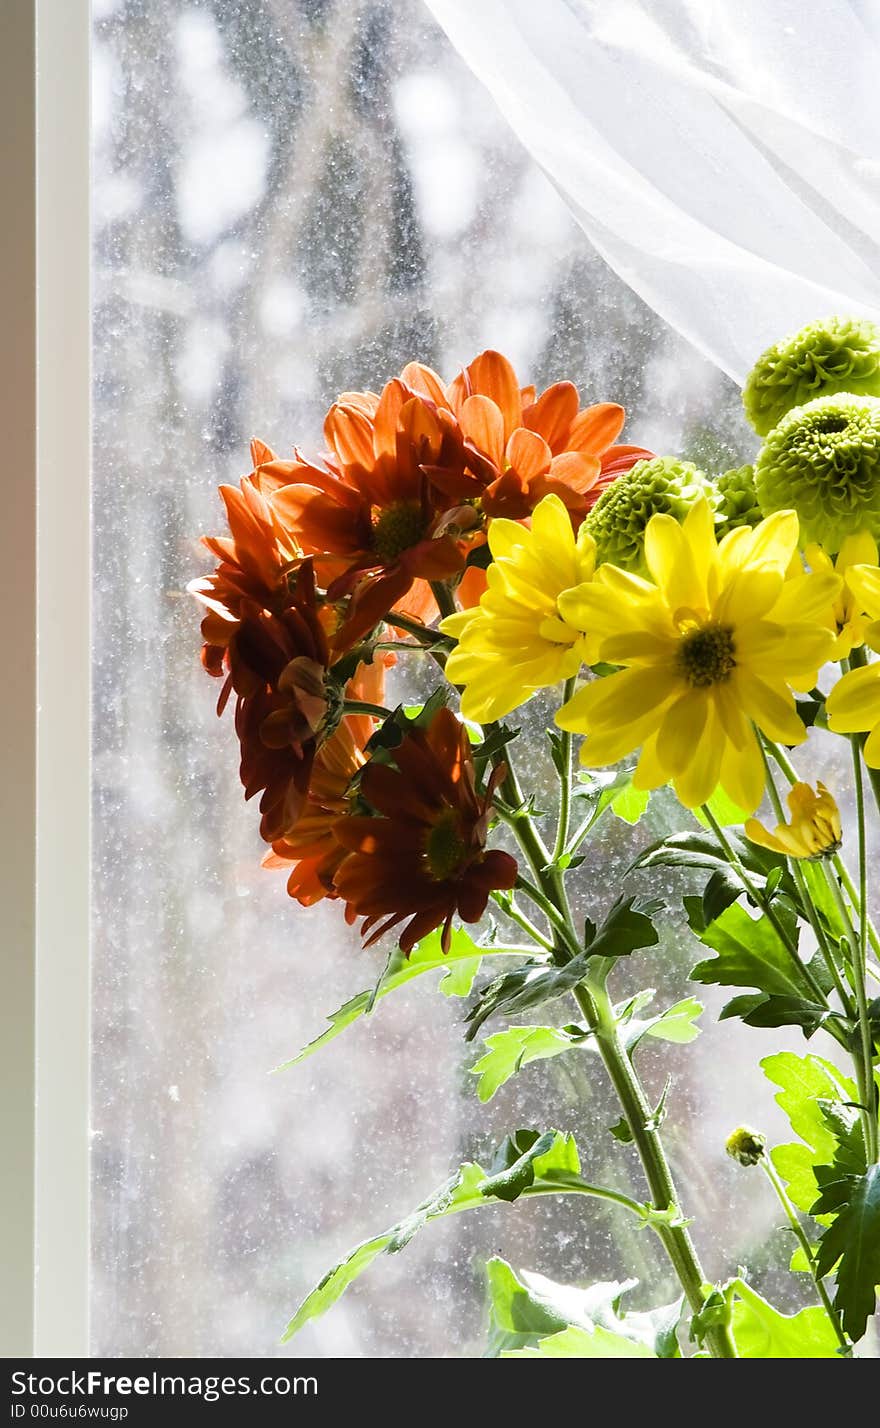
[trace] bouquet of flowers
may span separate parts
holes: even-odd
[[[637,1312],[622,1308],[620,1285],[559,1286],[495,1260],[490,1266],[492,1354],[516,1357],[852,1357],[873,1316],[880,1273],[880,1166],[878,1160],[879,935],[870,917],[866,804],[880,799],[880,495],[880,331],[864,321],[817,321],[760,356],[743,392],[746,412],[763,444],[754,463],[713,477],[686,461],[620,442],[625,412],[613,402],[582,407],[576,386],[561,380],[538,396],[498,352],[483,352],[450,383],[416,362],[376,393],[344,392],[326,415],[322,456],[281,458],[255,440],[250,475],[222,492],[230,533],[205,539],[217,569],[190,587],[204,607],[202,664],[223,682],[217,711],[233,699],[245,797],[258,796],[267,867],[285,870],[289,894],[304,908],[331,898],[369,946],[393,944],[373,989],[345,1004],[307,1055],[413,979],[442,968],[444,992],[470,998],[466,1037],[486,1036],[478,1070],[482,1098],[537,1059],[591,1052],[620,1100],[614,1137],[638,1150],[644,1185],[594,1184],[583,1175],[574,1136],[551,1128],[512,1129],[489,1164],[465,1163],[402,1222],[364,1243],[324,1278],[291,1319],[287,1337],[327,1309],[381,1252],[396,1252],[433,1219],[535,1195],[601,1199],[657,1236],[681,1289],[675,1303]],[[590,843],[609,808],[636,822],[653,794],[670,785],[678,804],[677,831],[641,851],[633,870],[683,869],[686,922],[701,954],[691,980],[735,989],[721,1015],[749,1027],[796,1027],[813,1046],[803,1056],[786,1050],[762,1063],[795,1138],[774,1148],[748,1125],[732,1130],[726,1151],[769,1183],[795,1240],[791,1271],[810,1280],[812,1302],[791,1316],[778,1311],[739,1274],[712,1285],[699,1263],[700,1205],[683,1203],[662,1140],[672,1097],[653,1105],[639,1076],[638,1047],[648,1037],[688,1042],[701,1007],[690,995],[661,1010],[631,980],[641,952],[664,936],[664,904],[627,889],[597,918],[574,918],[571,885],[601,869]],[[844,836],[833,791],[802,779],[798,760],[823,729],[849,745],[853,823]],[[557,796],[549,811],[521,783],[530,742],[511,720],[541,690]],[[384,688],[406,658],[433,670],[437,687],[420,707],[389,704]],[[564,1027],[543,1009],[562,998],[574,1004]]]

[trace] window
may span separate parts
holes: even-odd
[[[232,0],[94,0],[92,35],[93,510],[91,1352],[109,1355],[272,1355],[294,1304],[341,1251],[418,1200],[462,1156],[535,1113],[526,1087],[481,1107],[469,1089],[458,1006],[418,988],[364,1023],[338,1048],[284,1076],[266,1074],[320,1031],[324,1015],[374,979],[379,965],[325,908],[303,913],[287,901],[283,880],[260,870],[256,823],[236,784],[232,731],[214,720],[211,688],[197,666],[197,614],[182,591],[203,566],[196,537],[219,523],[215,485],[244,471],[248,438],[257,432],[279,449],[319,444],[322,413],[339,389],[375,385],[414,356],[449,374],[486,345],[502,346],[531,381],[571,374],[587,394],[626,403],[630,440],[732,465],[744,435],[737,390],[651,313],[601,261],[424,9],[416,3]],[[296,1345],[305,1355],[423,1356],[474,1352],[482,1326],[482,1290],[473,1260],[516,1242],[521,1263],[539,1238],[542,1272],[610,1278],[616,1266],[611,1221],[555,1207],[444,1225],[407,1250],[406,1280],[393,1257]],[[536,1068],[534,1085],[553,1083],[560,1123],[604,1127],[615,1117],[585,1067],[576,1085],[558,1067]],[[709,1197],[699,1164],[732,1119],[720,1103],[701,1107],[678,1149]],[[45,1],[47,67],[84,40],[83,8]],[[85,851],[56,828],[44,847],[69,892]],[[74,970],[51,990],[56,1028],[63,1029],[65,987],[81,998],[87,985],[73,927]],[[71,1136],[38,1170],[77,1163],[83,1127],[74,1096]],[[605,878],[620,876],[632,843],[623,824],[609,837]],[[57,939],[55,968],[64,963],[66,904],[43,893]],[[650,1282],[662,1273],[646,1236],[626,1248]],[[51,568],[40,594],[64,605],[60,568]],[[760,1234],[742,1190],[743,1251]],[[84,570],[85,536],[73,519],[73,571]],[[725,1055],[724,1029],[714,1029],[705,1057]],[[43,811],[48,821],[53,765],[43,765]],[[69,1261],[67,1284],[82,1284],[81,1265]],[[391,1187],[379,1189],[389,1163],[400,1167]]]

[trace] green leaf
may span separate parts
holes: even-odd
[[[637,950],[656,945],[659,941],[659,936],[653,923],[653,918],[664,909],[663,899],[628,896],[618,899],[612,907],[599,930],[589,941],[587,950],[591,956],[613,959],[628,955]]]
[[[498,1200],[512,1200],[525,1190],[550,1193],[576,1192],[585,1183],[579,1178],[580,1162],[574,1139],[557,1131],[539,1132],[519,1131],[501,1144],[488,1172],[473,1161],[464,1164],[410,1214],[389,1229],[361,1243],[350,1254],[327,1273],[300,1306],[286,1328],[282,1342],[286,1342],[308,1322],[322,1316],[381,1253],[399,1253],[421,1229],[436,1220]]]
[[[621,1313],[621,1297],[636,1286],[636,1281],[601,1283],[584,1288],[558,1284],[542,1275],[525,1272],[517,1274],[504,1260],[495,1258],[487,1266],[490,1297],[490,1333],[487,1357],[517,1357],[526,1349],[542,1350],[550,1338],[557,1341],[537,1356],[611,1357],[632,1356],[620,1343],[636,1349],[639,1357],[680,1357],[675,1330],[681,1315],[681,1301],[652,1311]],[[574,1334],[575,1349],[569,1354],[565,1347],[566,1334]],[[581,1335],[587,1335],[587,1347],[580,1344]]]
[[[542,1337],[553,1334],[569,1325],[569,1316],[554,1300],[553,1293],[542,1294],[540,1285],[536,1284],[532,1292],[524,1281],[531,1276],[518,1277],[510,1265],[498,1256],[489,1260],[486,1266],[489,1298],[489,1333],[486,1357],[496,1358],[513,1349],[535,1345]]]
[[[291,1068],[323,1048],[363,1016],[370,1012],[377,1001],[426,973],[439,970],[445,973],[440,983],[440,990],[446,995],[467,996],[482,959],[489,956],[515,957],[522,958],[522,950],[493,944],[478,946],[463,929],[453,930],[452,942],[448,955],[442,952],[439,932],[434,932],[420,942],[407,957],[397,949],[392,955],[376,987],[363,991],[345,1003],[329,1016],[330,1027],[292,1058],[277,1068],[280,1072]]]
[[[723,827],[742,826],[749,815],[733,801],[719,785],[708,801],[707,805],[714,818]],[[701,823],[704,828],[710,829],[709,822],[701,808],[696,808],[692,811],[694,817]]]
[[[418,1230],[433,1220],[484,1203],[480,1190],[486,1174],[477,1164],[469,1163],[464,1165],[414,1212],[389,1230],[362,1243],[327,1274],[307,1297],[286,1327],[282,1340],[287,1343],[308,1321],[321,1317],[382,1252],[394,1252],[404,1247]]]
[[[700,1034],[700,1028],[694,1024],[704,1009],[702,1004],[692,996],[678,1002],[664,1011],[652,1017],[643,1019],[624,1015],[621,1019],[621,1034],[627,1050],[631,1053],[645,1035],[676,1044],[689,1044]]]
[[[732,1327],[740,1357],[750,1359],[815,1358],[832,1358],[840,1356],[838,1339],[823,1309],[819,1305],[805,1308],[791,1316],[780,1313],[741,1278],[733,1282],[734,1295]]]
[[[704,889],[700,910],[701,914],[700,931],[719,918],[729,905],[737,900],[743,894],[743,885],[739,877],[728,868],[718,868],[709,878]]]
[[[542,1133],[529,1129],[523,1129],[507,1137],[497,1151],[480,1192],[487,1198],[496,1198],[511,1203],[538,1180],[553,1180],[561,1176],[568,1179],[579,1176],[580,1162],[574,1138],[553,1130]]]
[[[691,979],[699,983],[753,988],[766,994],[810,999],[810,987],[803,973],[766,917],[753,918],[740,903],[732,903],[715,921],[703,929],[696,929],[699,940],[717,953],[716,957],[701,962],[690,972]],[[788,918],[791,935],[796,935],[796,925]]]
[[[614,1138],[623,1144],[629,1144],[633,1142],[633,1136],[629,1121],[622,1115],[615,1123],[608,1127],[608,1129]]]
[[[816,1214],[834,1214],[834,1219],[819,1241],[816,1269],[820,1276],[828,1274],[837,1264],[835,1307],[842,1315],[844,1328],[855,1343],[862,1337],[876,1306],[876,1287],[880,1281],[880,1165],[873,1164],[861,1175],[848,1175],[823,1185],[820,1196],[813,1209]]]
[[[658,1356],[644,1345],[627,1339],[600,1326],[590,1331],[572,1327],[542,1340],[534,1347],[502,1352],[501,1357],[514,1359],[553,1358],[654,1358]]]
[[[760,1063],[766,1078],[781,1089],[775,1098],[802,1143],[777,1146],[771,1153],[774,1166],[787,1185],[790,1197],[800,1209],[810,1212],[819,1190],[815,1172],[816,1167],[833,1163],[838,1143],[823,1111],[821,1102],[856,1100],[854,1084],[832,1064],[814,1055],[801,1056],[791,1052],[782,1052],[763,1059]]]
[[[695,830],[670,835],[652,844],[637,857],[628,871],[640,870],[662,866],[673,866],[703,869],[713,872],[719,869],[729,870],[730,866],[715,837],[706,833]],[[784,867],[784,859],[771,851],[756,846],[730,832],[728,839],[747,870],[766,877],[774,867]]]
[[[589,923],[586,929],[585,949],[561,967],[544,958],[532,959],[513,971],[496,978],[483,988],[478,1001],[467,1016],[468,1028],[466,1039],[471,1040],[485,1021],[497,1011],[509,1016],[536,1008],[569,992],[587,976],[591,959],[600,957],[612,960],[630,954],[639,948],[655,945],[659,939],[651,918],[663,905],[656,899],[625,897],[616,902],[598,931]]]
[[[545,959],[532,959],[513,971],[500,975],[482,988],[479,999],[466,1018],[468,1025],[466,1039],[471,1041],[485,1021],[496,1012],[501,1011],[507,1016],[537,1008],[573,989],[587,975],[590,953],[586,950],[563,966],[558,966]]]
[[[620,789],[613,797],[610,802],[610,808],[615,816],[631,825],[637,825],[648,807],[650,798],[650,790],[637,790],[630,781]]]
[[[524,1066],[534,1061],[554,1057],[571,1048],[581,1048],[590,1041],[590,1034],[583,1028],[572,1026],[558,1028],[547,1026],[509,1026],[503,1031],[490,1035],[485,1042],[485,1054],[471,1067],[471,1073],[480,1077],[476,1091],[480,1100],[486,1103],[494,1096],[498,1089]]]
[[[769,995],[757,993],[737,997],[728,1002],[719,1014],[719,1020],[739,1018],[746,1024],[754,1027],[775,1028],[788,1025],[800,1026],[808,1040],[834,1014],[820,1004],[802,997]]]
[[[813,1270],[813,1265],[810,1259],[801,1245],[797,1245],[790,1258],[789,1269],[792,1273],[801,1273],[812,1274]],[[813,1253],[815,1253],[815,1246],[813,1246]]]

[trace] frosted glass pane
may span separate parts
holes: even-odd
[[[196,537],[220,526],[215,486],[247,469],[247,440],[257,432],[280,451],[318,445],[322,414],[339,389],[378,386],[407,359],[420,358],[449,375],[488,344],[509,352],[525,381],[571,377],[590,398],[625,401],[628,439],[726,466],[751,449],[734,388],[673,335],[603,266],[419,3],[102,0],[94,5],[95,650],[94,1240],[92,1303],[96,1354],[274,1355],[289,1312],[338,1255],[415,1204],[467,1154],[483,1151],[510,1129],[544,1119],[577,1131],[593,1178],[639,1174],[604,1130],[618,1115],[593,1064],[536,1066],[483,1108],[472,1094],[459,1004],[422,987],[394,998],[320,1058],[278,1077],[267,1073],[321,1030],[324,1015],[377,978],[383,956],[363,950],[332,904],[304,912],[287,899],[283,878],[261,871],[256,815],[242,801],[231,722],[214,718],[215,687],[197,666],[198,612],[182,591],[206,567]],[[598,1208],[540,1205],[460,1217],[378,1264],[358,1288],[292,1350],[317,1355],[454,1355],[480,1352],[483,1315],[480,1262],[497,1249],[520,1266],[564,1278],[610,1278],[633,1266],[655,1300],[669,1285],[652,1241]],[[658,1096],[667,1070],[676,1077],[670,1141],[690,1197],[742,1229],[738,1253],[771,1275],[787,1248],[772,1237],[747,1180],[723,1163],[722,1134],[753,1111],[758,1056],[780,1041],[715,1029],[692,1049],[664,1048],[645,1071]],[[613,822],[583,889],[583,911],[601,909],[643,835]],[[673,938],[644,977],[677,994],[689,952]],[[530,777],[539,789],[548,769],[537,739]],[[709,1273],[722,1267],[703,1236]],[[730,1077],[732,1054],[748,1058]]]

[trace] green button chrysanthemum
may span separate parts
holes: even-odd
[[[799,516],[801,545],[818,541],[830,554],[838,551],[847,535],[866,529],[875,537],[880,536],[880,399],[869,396],[825,396],[791,411],[768,436],[755,464],[755,488],[763,514],[792,507]]]
[[[716,490],[707,477],[694,464],[672,457],[660,457],[637,462],[629,471],[618,476],[602,495],[586,518],[585,524],[597,547],[597,564],[610,563],[633,573],[647,574],[643,553],[645,528],[653,515],[664,512],[681,521],[698,497],[705,494],[713,508],[717,503]]]
[[[880,328],[871,321],[834,317],[809,324],[793,335],[768,348],[757,361],[748,378],[743,393],[743,403],[747,417],[760,437],[766,436],[788,412],[819,397],[841,393],[880,396]]]
[[[731,530],[740,527],[754,527],[762,520],[763,514],[758,503],[754,481],[754,468],[749,464],[726,472],[714,480],[718,498],[718,517],[717,534],[719,538]]]

